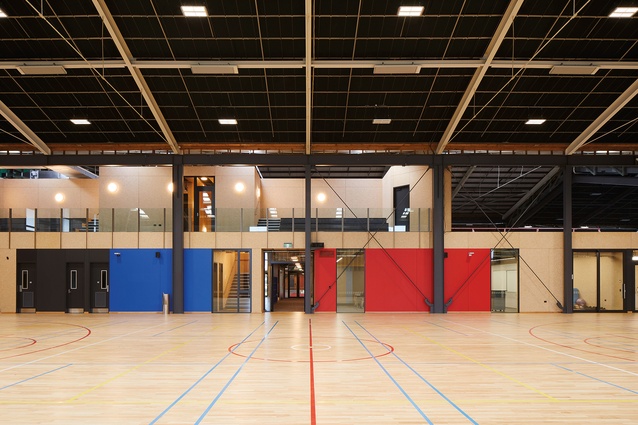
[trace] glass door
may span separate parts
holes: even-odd
[[[593,312],[600,312],[607,311],[616,312],[625,310],[625,302],[624,255],[623,251],[597,251],[588,251],[574,252],[573,257],[574,276],[573,301],[574,312],[588,311]]]
[[[214,312],[247,313],[251,312],[251,265],[250,252],[246,251],[222,250],[213,250],[213,298],[212,303]]]
[[[363,250],[351,249],[338,249],[336,258],[337,266],[337,312],[364,312],[365,308],[365,256]]]

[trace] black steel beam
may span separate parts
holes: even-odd
[[[502,154],[456,154],[440,155],[379,153],[381,154],[315,154],[311,155],[295,154],[190,154],[183,155],[163,154],[59,155],[0,155],[0,166],[35,167],[44,167],[56,165],[82,166],[119,165],[133,166],[156,165],[171,165],[177,156],[181,156],[183,165],[225,165],[252,166],[259,165],[290,166],[309,165],[313,166],[336,165],[369,166],[375,165],[392,166],[424,165],[431,166],[437,161],[441,161],[446,166],[463,165],[518,166],[522,165],[535,166],[545,165],[550,166],[636,166],[638,157],[634,155],[524,155]]]
[[[638,187],[638,177],[607,176],[597,176],[575,175],[573,178],[573,184],[607,185],[612,186],[623,186]]]

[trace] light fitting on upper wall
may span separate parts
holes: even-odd
[[[319,193],[317,196],[317,200],[320,202],[325,202],[326,198],[326,197],[325,193]]]
[[[65,197],[64,196],[62,193],[57,193],[54,197],[55,201],[59,203],[63,201]]]
[[[80,125],[88,125],[92,124],[86,119],[72,119],[70,120],[73,124]]]
[[[256,197],[259,198],[260,198],[261,192],[260,188],[256,188]]]
[[[546,119],[530,119],[524,124],[531,125],[540,125],[546,122]]]
[[[112,182],[107,185],[107,189],[110,193],[114,193],[117,192],[118,188],[118,186],[116,183]]]
[[[243,184],[245,183],[240,182],[236,183],[234,188],[236,192],[240,193],[244,191],[245,189],[245,185]]]
[[[4,11],[0,9],[0,18],[5,18],[9,16],[4,12]]]
[[[398,16],[406,17],[421,16],[424,10],[424,6],[400,6],[398,10]]]
[[[167,186],[167,188],[168,192],[173,193],[174,189],[174,185],[173,182],[170,182]]]
[[[616,18],[631,18],[637,11],[638,13],[638,7],[617,7],[615,10],[610,13],[609,17]]]
[[[237,125],[237,120],[235,119],[219,119],[218,122],[223,125]]]
[[[207,17],[208,15],[207,10],[205,6],[181,6],[181,9],[184,16],[189,17]]]

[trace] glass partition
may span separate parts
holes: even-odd
[[[87,232],[87,210],[78,208],[79,209],[68,209],[64,208],[66,209],[62,209],[62,223],[61,232]]]
[[[0,232],[8,232],[10,229],[10,214],[11,210],[10,209],[6,209],[0,208]]]
[[[166,209],[162,208],[141,208],[138,210],[139,214],[140,220],[139,220],[140,232],[163,232],[165,229],[165,218],[164,216]]]
[[[574,282],[573,295],[573,305],[574,311],[591,310],[597,310],[598,304],[598,296],[597,292],[598,284],[598,260],[596,252],[574,252],[573,257]]]
[[[623,252],[600,252],[599,263],[600,291],[600,310],[622,311],[624,307],[623,288]]]
[[[491,311],[496,312],[519,312],[518,302],[519,284],[519,254],[517,249],[493,249],[491,253]]]
[[[365,259],[364,250],[350,249],[337,249],[337,312],[364,312],[365,288]]]
[[[250,253],[246,251],[236,250],[213,250],[213,312],[250,313],[251,309],[251,276]]]
[[[21,208],[11,208],[10,231],[13,232],[20,232],[35,231],[35,218],[36,214],[35,209]]]

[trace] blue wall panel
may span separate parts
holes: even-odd
[[[116,312],[162,312],[162,293],[169,293],[172,305],[172,250],[166,249],[112,249],[110,253],[110,310]],[[159,259],[155,254],[159,252]]]
[[[191,312],[212,312],[212,249],[188,249],[184,251],[184,311]]]

